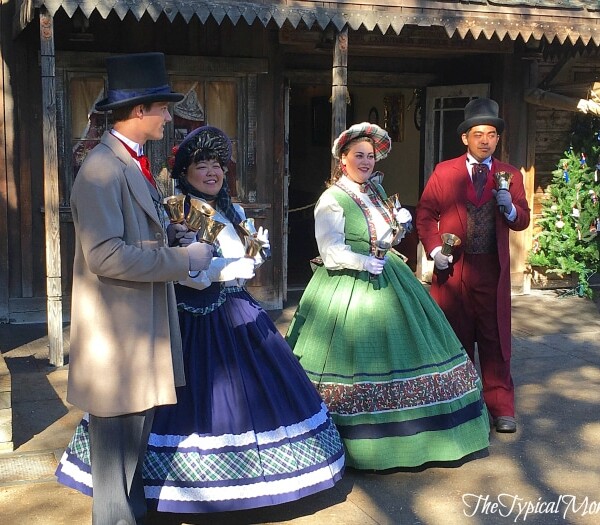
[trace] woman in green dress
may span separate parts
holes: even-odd
[[[386,131],[374,124],[362,123],[351,126],[335,140],[332,152],[339,164],[315,208],[315,234],[322,264],[318,266],[302,297],[287,334],[287,339],[300,362],[327,405],[345,444],[347,465],[359,469],[385,469],[459,463],[486,455],[489,442],[489,422],[477,371],[439,308],[393,247],[410,225],[411,214],[387,196],[379,183],[381,177],[373,173],[375,163],[389,154],[392,142]]]

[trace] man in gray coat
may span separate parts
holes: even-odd
[[[103,134],[100,142],[87,156],[77,175],[72,189],[71,206],[76,237],[73,283],[69,364],[68,401],[88,413],[94,498],[92,512],[94,525],[130,525],[144,523],[146,508],[142,477],[142,466],[156,405],[176,404],[175,387],[184,384],[179,325],[172,281],[184,280],[190,272],[207,269],[212,256],[212,248],[206,244],[189,241],[185,247],[169,247],[159,193],[140,150],[147,140],[161,140],[165,124],[171,121],[168,104],[182,99],[184,95],[170,91],[163,54],[146,53],[107,58],[108,97],[96,104],[97,111],[113,111],[114,128]]]

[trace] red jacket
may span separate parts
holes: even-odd
[[[467,193],[473,189],[466,165],[466,152],[463,156],[439,163],[435,168],[425,188],[417,207],[416,224],[419,238],[428,254],[436,247],[442,245],[441,234],[447,232],[453,233],[465,241],[467,232]],[[509,190],[518,216],[511,224],[498,209],[496,215],[496,233],[500,272],[497,291],[497,310],[502,352],[505,359],[510,358],[511,348],[511,300],[509,234],[509,230],[521,231],[528,227],[530,220],[530,211],[526,198],[522,175],[519,170],[508,164],[493,159],[491,174],[502,171],[508,172],[513,174]],[[438,279],[438,274],[434,272],[431,291],[433,297],[444,310],[457,307],[457,298],[461,293],[461,278],[463,266],[462,247],[458,247],[453,253],[453,267],[451,272],[444,272],[444,279]]]

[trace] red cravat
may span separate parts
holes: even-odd
[[[474,187],[476,191],[477,199],[480,199],[487,181],[487,178],[489,170],[488,166],[485,164],[473,164],[472,177]]]
[[[150,165],[148,157],[145,155],[138,155],[132,148],[128,146],[125,142],[121,141],[122,143],[133,158],[139,162],[142,172],[145,177],[153,186],[153,187],[157,188],[156,182],[150,171]]]

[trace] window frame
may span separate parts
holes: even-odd
[[[268,73],[268,59],[262,59],[166,56],[167,70],[170,79],[192,79],[199,82],[216,81],[235,81],[237,86],[237,114],[238,154],[237,164],[238,182],[237,200],[251,203],[256,193],[256,139],[257,133],[258,75]],[[59,186],[61,207],[69,207],[71,189],[76,175],[73,170],[72,145],[74,140],[71,125],[70,84],[72,78],[90,76],[106,78],[105,58],[109,55],[101,53],[56,52],[56,63],[57,133],[59,162]],[[174,140],[174,125],[170,122],[163,139],[148,147],[148,152],[154,169],[159,168],[166,164]]]

